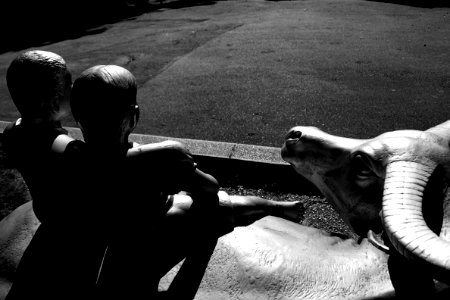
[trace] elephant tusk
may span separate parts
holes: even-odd
[[[371,230],[369,230],[367,234],[368,241],[374,246],[378,249],[386,253],[386,254],[390,254],[390,248],[384,244],[382,239],[381,236],[383,233],[382,231],[380,234],[376,234]]]

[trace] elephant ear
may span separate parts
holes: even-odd
[[[444,203],[444,217],[442,221],[443,226],[440,237],[434,232],[439,232],[439,228],[430,228],[424,217],[424,201],[435,201],[439,199],[427,199],[423,201],[426,188],[432,176],[438,168],[438,164],[428,160],[420,161],[392,161],[387,166],[383,198],[382,217],[386,232],[394,247],[407,258],[423,260],[427,264],[438,279],[450,283],[450,244],[449,240],[450,224],[449,216],[450,212],[450,203]],[[446,177],[441,174],[441,178]]]

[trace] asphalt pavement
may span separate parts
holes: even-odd
[[[0,55],[0,120],[9,122],[18,116],[7,91],[5,76],[8,65],[15,56],[26,49],[37,48],[56,52],[66,59],[75,77],[84,69],[95,64],[116,64],[124,66],[134,73],[139,83],[138,99],[142,109],[142,118],[136,132],[160,136],[217,141],[279,147],[287,130],[296,125],[316,126],[336,135],[366,138],[394,129],[425,129],[450,119],[450,8],[446,5],[423,7],[410,0],[398,3],[358,0],[308,0],[300,1],[231,0],[225,1],[180,2],[173,1],[160,6],[152,5],[146,10],[91,27],[85,26],[67,35],[38,39],[22,48],[12,47]],[[65,125],[76,126],[70,118]]]

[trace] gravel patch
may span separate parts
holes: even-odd
[[[223,190],[232,195],[252,195],[261,197],[265,199],[271,199],[277,201],[300,201],[303,205],[302,216],[299,222],[299,224],[324,230],[331,233],[356,239],[358,239],[358,237],[343,221],[337,213],[324,197],[306,195],[302,195],[280,191],[272,190],[271,187],[265,187],[258,189],[245,187],[241,185],[230,187],[222,187]]]

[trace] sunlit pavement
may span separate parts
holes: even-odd
[[[151,11],[123,21],[105,25],[70,39],[32,47],[57,52],[66,59],[75,77],[84,69],[95,64],[119,64],[131,70],[139,80],[139,99],[142,110],[142,119],[136,132],[156,135],[280,147],[287,129],[296,125],[309,125],[319,127],[333,134],[355,137],[371,137],[390,130],[402,128],[426,129],[448,119],[450,115],[450,8],[426,8],[364,0],[250,1],[213,1],[209,5],[170,7]],[[19,51],[0,54],[0,120],[8,121],[18,116],[9,98],[5,80],[6,68]],[[70,119],[66,125],[76,125]]]

